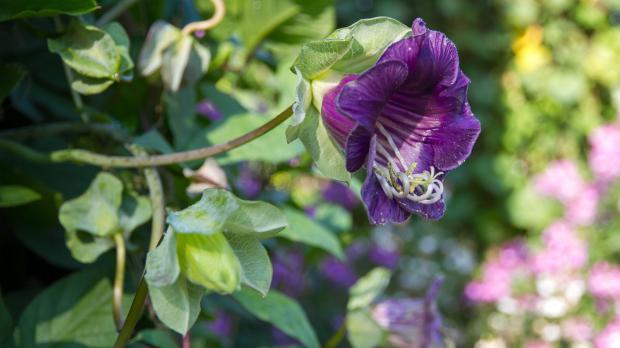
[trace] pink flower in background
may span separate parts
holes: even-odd
[[[554,346],[549,343],[542,341],[529,341],[525,343],[524,348],[554,348]]]
[[[616,320],[610,324],[601,332],[597,335],[594,342],[596,348],[616,348],[620,347],[620,320]]]
[[[585,265],[588,256],[587,245],[576,233],[567,222],[559,221],[550,225],[544,232],[542,238],[545,245],[542,251],[532,258],[532,268],[535,272],[552,274],[558,272],[569,272],[580,268]]]
[[[465,296],[469,299],[475,302],[494,302],[500,299],[511,295],[512,283],[513,279],[528,271],[524,268],[527,264],[527,251],[525,246],[521,241],[517,240],[506,244],[501,248],[496,256],[486,261],[483,270],[483,276],[481,280],[470,282],[465,289]]]
[[[599,195],[598,191],[594,186],[589,186],[583,190],[579,196],[573,199],[566,204],[566,220],[573,224],[582,226],[589,225],[595,222],[598,207]]]
[[[593,330],[592,325],[586,318],[582,317],[575,317],[569,319],[562,323],[562,330],[564,334],[564,337],[573,342],[586,342],[591,340],[593,335]]]
[[[589,139],[591,147],[589,155],[589,163],[594,174],[597,180],[601,182],[606,183],[620,177],[620,125],[616,124],[610,124],[598,128],[591,133]]]
[[[620,299],[620,267],[606,262],[597,262],[592,268],[590,272],[588,281],[589,289],[593,296],[598,298],[615,299]]]
[[[549,197],[557,199],[566,204],[581,194],[586,185],[575,163],[568,160],[561,160],[551,163],[544,172],[535,177],[534,182],[535,187],[543,194]]]

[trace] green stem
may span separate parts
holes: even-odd
[[[274,118],[258,128],[230,141],[212,146],[193,150],[168,154],[139,157],[121,156],[107,156],[84,150],[62,150],[51,153],[51,161],[58,162],[73,161],[105,167],[111,167],[128,168],[158,166],[182,163],[207,158],[228,151],[245,144],[261,136],[275,128],[282,123],[292,115],[292,108],[289,107]]]
[[[81,118],[84,123],[89,123],[90,119],[89,115],[85,111],[83,102],[80,95],[71,87],[73,80],[73,73],[69,67],[63,62],[63,66],[66,78],[69,85],[69,89],[75,106]],[[58,17],[54,17],[55,26],[58,31],[62,31],[64,29],[61,21]]]
[[[114,239],[116,246],[116,266],[113,293],[113,314],[115,323],[118,330],[122,328],[123,324],[122,309],[122,302],[124,283],[125,266],[126,256],[126,251],[124,238],[122,232],[119,232],[114,235]]]
[[[99,27],[101,27],[119,16],[129,8],[133,5],[139,1],[137,0],[122,0],[116,4],[100,17],[96,24]]]
[[[33,162],[44,163],[51,162],[51,158],[47,154],[33,150],[16,142],[0,138],[0,150],[4,150],[15,154],[19,156],[29,160]]]
[[[342,340],[344,337],[346,333],[346,319],[340,327],[328,341],[324,344],[323,348],[336,348]]]
[[[140,281],[140,282],[126,319],[114,345],[114,348],[124,348],[127,344],[131,337],[134,329],[142,313],[142,310],[148,291],[144,277]]]

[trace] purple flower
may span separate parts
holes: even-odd
[[[359,201],[357,197],[349,187],[341,183],[337,182],[330,182],[323,190],[322,194],[325,201],[339,205],[348,210],[353,210],[357,206]]]
[[[320,268],[323,274],[330,282],[339,287],[344,288],[349,288],[356,282],[358,278],[353,269],[348,264],[338,260],[334,257],[328,257],[321,263]]]
[[[388,332],[388,339],[393,347],[421,348],[428,348],[436,346],[434,345],[442,346],[441,323],[441,317],[437,309],[436,300],[442,283],[442,279],[437,279],[431,286],[426,296],[420,299],[390,299],[380,302],[374,306],[371,312],[372,317],[377,324],[383,329]]]
[[[262,183],[260,177],[247,165],[245,164],[240,167],[238,177],[235,185],[239,190],[245,198],[252,199],[257,197],[260,193],[262,189]]]
[[[273,264],[273,275],[272,286],[280,290],[287,295],[291,297],[298,297],[303,291],[305,287],[304,274],[303,276],[304,262],[304,256],[302,252],[296,251],[275,254],[272,260]]]
[[[442,177],[446,172],[459,166],[469,155],[480,131],[480,124],[471,111],[467,99],[467,89],[470,81],[460,69],[456,46],[442,33],[427,29],[424,22],[418,18],[413,22],[413,35],[390,45],[375,65],[360,75],[347,75],[339,84],[324,96],[321,113],[328,130],[336,142],[344,149],[346,156],[346,169],[352,173],[366,165],[367,176],[362,188],[362,197],[368,211],[369,218],[372,224],[403,223],[413,213],[432,219],[441,219],[445,210]]]
[[[223,118],[222,114],[212,102],[207,100],[203,100],[196,105],[196,112],[212,121],[217,121]]]
[[[373,245],[370,249],[368,257],[369,257],[370,261],[376,265],[384,267],[390,269],[395,269],[398,265],[400,258],[400,252],[396,249],[387,249],[382,247],[378,245]]]
[[[217,311],[215,314],[215,319],[207,324],[210,331],[215,335],[222,338],[226,338],[229,337],[232,331],[232,317],[225,312],[221,311]]]

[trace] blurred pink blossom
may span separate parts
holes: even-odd
[[[558,272],[568,272],[576,270],[584,266],[587,261],[588,254],[586,242],[579,238],[577,234],[568,223],[561,221],[557,221],[550,225],[543,233],[544,248],[532,258],[532,268],[534,272],[552,274]]]
[[[591,148],[589,155],[589,163],[597,181],[607,183],[612,180],[620,177],[620,124],[609,124],[600,127],[593,131],[589,137]]]
[[[589,186],[583,190],[579,196],[566,203],[566,220],[574,224],[582,226],[589,225],[595,222],[598,207],[599,195],[598,191],[594,186]]]
[[[549,343],[542,341],[529,341],[525,343],[524,348],[554,348],[552,347],[554,346]]]
[[[599,298],[616,299],[620,299],[620,267],[606,262],[597,262],[591,269],[588,281],[589,289],[593,296]]]
[[[586,185],[575,163],[568,160],[559,160],[550,164],[545,171],[534,178],[534,185],[541,193],[549,197],[557,199],[566,204],[570,201],[579,196]]]
[[[586,318],[582,317],[574,317],[565,321],[562,325],[562,329],[565,337],[569,340],[573,342],[586,342],[591,340],[593,335],[593,330],[592,325]]]
[[[596,337],[594,342],[596,348],[616,348],[620,347],[620,320],[617,319],[615,322],[613,322],[603,329]]]

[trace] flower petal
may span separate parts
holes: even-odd
[[[464,104],[464,114],[453,118],[450,122],[446,123],[429,137],[428,141],[432,144],[434,155],[433,163],[436,168],[443,171],[454,169],[463,163],[470,154],[477,139],[480,133],[481,128],[479,120],[474,117],[470,109],[468,104]]]
[[[346,141],[345,152],[346,150],[346,170],[352,173],[358,170],[366,163],[366,159],[370,148],[370,141],[371,135],[365,128],[358,124],[350,134]]]
[[[324,123],[335,142],[343,148],[345,148],[346,138],[356,125],[356,122],[349,117],[338,110],[335,100],[346,84],[357,79],[357,75],[346,75],[337,86],[329,91],[324,95],[321,107],[321,113]]]
[[[370,222],[373,224],[400,223],[404,222],[409,218],[409,214],[399,206],[397,202],[387,197],[381,187],[373,171],[372,165],[367,165],[367,175],[361,191],[363,201],[366,207]],[[368,157],[368,163],[373,163],[376,149],[376,135],[371,139]]]
[[[408,73],[407,67],[401,60],[389,60],[376,65],[359,76],[357,80],[351,82],[344,86],[337,99],[337,104],[340,110],[345,114],[349,116],[370,131],[374,131],[374,124],[385,104],[391,96],[402,84],[407,79]]]
[[[445,212],[445,204],[443,196],[438,202],[431,204],[424,204],[418,203],[405,199],[399,199],[398,202],[403,209],[412,214],[416,214],[424,217],[428,219],[435,220],[442,218]]]

